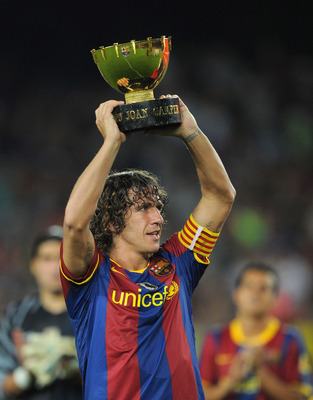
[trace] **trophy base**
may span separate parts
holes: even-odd
[[[151,128],[165,127],[171,125],[179,124],[182,122],[180,109],[179,106],[179,100],[176,96],[171,98],[168,98],[125,104],[114,108],[113,113],[114,118],[121,132],[125,133],[125,134],[137,131],[145,130]]]

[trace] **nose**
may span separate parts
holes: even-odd
[[[158,223],[156,224],[162,225],[164,222],[164,220],[159,209],[157,207],[153,207],[152,210],[152,219],[153,223]]]

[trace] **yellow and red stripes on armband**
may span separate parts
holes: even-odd
[[[201,226],[193,219],[192,215],[190,215],[182,230],[178,234],[179,239],[182,244],[186,247],[191,250],[195,253],[202,256],[209,257],[219,236],[219,233],[214,233],[205,228]]]

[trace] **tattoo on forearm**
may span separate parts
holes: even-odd
[[[213,223],[213,221],[209,221],[206,225],[206,229],[210,229]]]
[[[225,221],[220,221],[217,227],[217,232],[218,234],[221,230],[223,226],[224,222]]]
[[[185,138],[184,137],[184,142],[187,143],[189,143],[199,135],[201,134],[201,132],[199,128],[197,128],[196,131],[191,134]]]
[[[224,223],[224,221],[220,221],[217,226],[216,231],[216,233],[219,233],[221,230]],[[214,224],[214,221],[210,221],[206,224],[205,228],[206,226],[206,229],[210,229],[208,230],[212,229],[212,225]]]

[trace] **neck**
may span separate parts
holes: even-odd
[[[246,337],[251,337],[260,334],[264,329],[267,325],[271,317],[268,315],[253,316],[249,316],[237,315],[237,318],[240,322],[242,326],[243,331]]]
[[[66,306],[62,292],[58,292],[54,293],[55,292],[40,291],[40,297],[43,308],[49,312],[53,314],[59,314],[65,311],[66,310]]]
[[[126,269],[135,271],[140,270],[141,270],[147,267],[150,258],[148,254],[146,256],[139,254],[125,254],[112,249],[109,254],[109,257],[114,261],[120,266]]]

